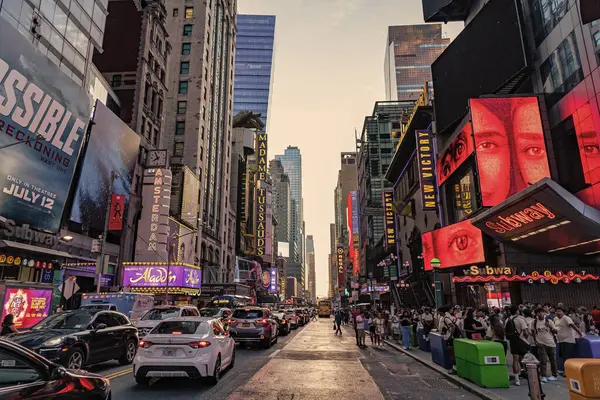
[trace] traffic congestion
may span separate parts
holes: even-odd
[[[0,391],[0,398],[35,398],[41,395],[58,399],[69,399],[82,395],[90,399],[112,399],[111,378],[150,388],[161,380],[201,380],[207,388],[218,384],[224,374],[235,368],[236,358],[240,351],[247,351],[255,355],[276,345],[280,338],[289,336],[316,319],[318,311],[312,307],[297,307],[293,305],[267,306],[248,304],[243,296],[228,296],[226,300],[231,307],[223,307],[223,296],[216,297],[201,308],[191,305],[152,305],[146,295],[122,293],[112,299],[92,294],[82,296],[82,304],[78,309],[56,312],[28,329],[19,331],[14,327],[12,314],[7,315],[3,322],[0,343],[2,385]]]

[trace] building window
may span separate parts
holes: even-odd
[[[566,14],[568,9],[569,0],[529,0],[531,12],[531,17],[534,30],[534,34],[536,46],[539,46],[542,42],[558,24]]]
[[[177,106],[177,114],[185,114],[187,110],[187,101],[178,101]]]
[[[203,116],[203,120],[207,119],[206,118],[206,108],[207,107],[203,106],[203,110],[202,114]]]
[[[193,7],[186,7],[185,10],[185,17],[186,19],[190,19],[193,18]]]
[[[202,162],[203,159],[203,147],[200,147],[200,152],[199,157]]]
[[[185,121],[177,121],[176,124],[176,130],[175,134],[179,136],[184,135],[185,133]]]
[[[189,74],[190,63],[188,62],[181,62],[180,65],[180,74]]]
[[[178,142],[174,144],[174,150],[173,155],[177,157],[182,157],[184,153],[184,143],[180,142]]]
[[[600,31],[598,31],[594,33],[593,37],[594,41],[594,45],[597,47],[600,46]]]
[[[189,25],[184,25],[183,30],[183,36],[186,37],[191,37],[192,33],[192,29],[193,25],[191,25],[187,24]]]
[[[179,84],[179,88],[178,93],[181,94],[187,94],[188,92],[188,81],[180,81]]]
[[[201,128],[201,139],[204,140],[205,134],[205,129],[203,125]]]
[[[183,43],[182,46],[181,55],[190,55],[191,53],[191,43]]]
[[[175,8],[173,10],[173,17],[177,17],[178,15],[178,10],[179,9]]]
[[[553,51],[540,67],[541,74],[548,107],[552,107],[578,84],[583,80],[583,76],[580,58],[578,51],[575,34],[573,31],[569,36],[562,41],[554,52]]]
[[[112,75],[111,86],[116,87],[121,86],[122,82],[122,75],[118,74]]]
[[[152,143],[156,146],[158,143],[158,138],[159,132],[157,128],[156,129],[155,127],[153,136],[152,141]]]

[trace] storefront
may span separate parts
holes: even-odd
[[[165,300],[165,295],[168,294],[167,301],[171,304],[188,304],[196,302],[201,292],[202,271],[200,267],[188,264],[180,263],[173,263],[169,265],[166,263],[142,262],[128,262],[123,264],[123,286],[133,292],[156,294],[155,298]]]

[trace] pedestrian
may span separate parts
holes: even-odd
[[[359,312],[355,319],[356,320],[357,336],[358,340],[357,341],[357,345],[360,347],[366,347],[365,342],[365,318],[362,312]]]
[[[519,308],[514,305],[509,308],[510,316],[507,320],[505,326],[505,333],[510,345],[511,354],[513,355],[513,364],[514,382],[515,386],[520,386],[521,362],[522,358],[526,355],[529,350],[528,340],[529,332],[529,328],[524,317],[519,314]]]
[[[557,341],[561,357],[565,362],[569,359],[575,357],[576,346],[575,333],[582,337],[582,333],[571,318],[565,314],[564,308],[560,307],[555,307],[556,316],[554,319],[554,324],[557,330]],[[559,371],[560,374],[564,376],[564,371]]]
[[[382,315],[379,315],[377,319],[378,319],[378,321],[376,327],[376,335],[379,347],[383,347],[384,346],[385,326],[385,321]]]
[[[400,317],[400,325],[402,337],[403,346],[405,350],[410,350],[410,341],[411,319],[411,315],[408,310],[404,310]]]
[[[595,326],[596,330],[600,332],[600,310],[598,306],[599,305],[594,305],[591,314],[593,322]]]
[[[338,332],[341,337],[342,333],[341,329],[342,319],[342,312],[343,311],[339,310],[338,311],[335,315],[334,320],[336,327],[336,329],[335,334],[338,335]]]
[[[544,310],[538,307],[535,311],[535,318],[532,322],[530,328],[537,350],[539,358],[542,378],[541,377],[542,382],[555,381],[558,375],[557,371],[556,354],[556,344],[554,339],[554,335],[557,331],[553,321],[545,318]],[[550,363],[551,371],[551,376],[548,372],[548,363]]]
[[[4,319],[2,323],[2,330],[1,328],[0,336],[4,336],[15,333],[19,333],[14,323],[14,318],[13,314],[7,314]]]
[[[371,340],[371,345],[374,347],[376,343],[376,337],[375,339],[376,331],[376,326],[374,321],[376,314],[373,310],[370,314],[368,321],[369,325],[369,333]]]
[[[460,330],[456,324],[454,315],[455,309],[453,308],[443,306],[438,310],[441,315],[438,326],[441,333],[446,343],[451,360],[452,366],[447,372],[450,374],[454,373],[456,364],[454,351],[453,340],[462,336]]]
[[[420,317],[420,321],[423,328],[423,332],[425,336],[428,336],[430,331],[435,328],[434,327],[434,317],[432,313],[430,308],[426,307],[423,310],[423,312]]]
[[[529,347],[530,351],[538,360],[539,358],[538,349],[535,343],[533,333],[531,329],[531,325],[534,320],[533,315],[532,309],[527,307],[522,310],[522,314],[526,322],[529,329],[529,337],[528,335],[527,340]]]
[[[473,309],[468,309],[466,317],[464,321],[464,330],[465,334],[468,339],[474,339],[478,340],[484,337],[487,329],[482,323],[475,318],[475,313]]]

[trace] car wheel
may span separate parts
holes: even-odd
[[[150,379],[150,378],[144,376],[143,378],[141,375],[142,374],[139,374],[135,375],[135,380],[138,385],[147,386],[149,385]]]
[[[220,354],[219,354],[215,363],[213,374],[209,379],[209,380],[212,385],[216,385],[219,381],[220,380],[221,366],[221,358]]]
[[[85,357],[83,352],[80,348],[74,347],[69,350],[65,358],[65,362],[64,366],[68,369],[78,370],[82,368],[84,364]]]
[[[235,355],[236,357],[235,346],[232,351],[231,360],[229,365],[229,369],[233,368],[235,364]]]
[[[118,359],[119,364],[122,365],[128,365],[132,363],[134,359],[136,354],[137,348],[136,344],[134,340],[129,340],[126,345],[124,354]]]
[[[273,344],[277,344],[278,340],[278,335],[275,335],[275,340],[274,338]]]
[[[263,348],[268,349],[271,347],[272,343],[272,339],[271,337],[267,337],[263,339]]]

